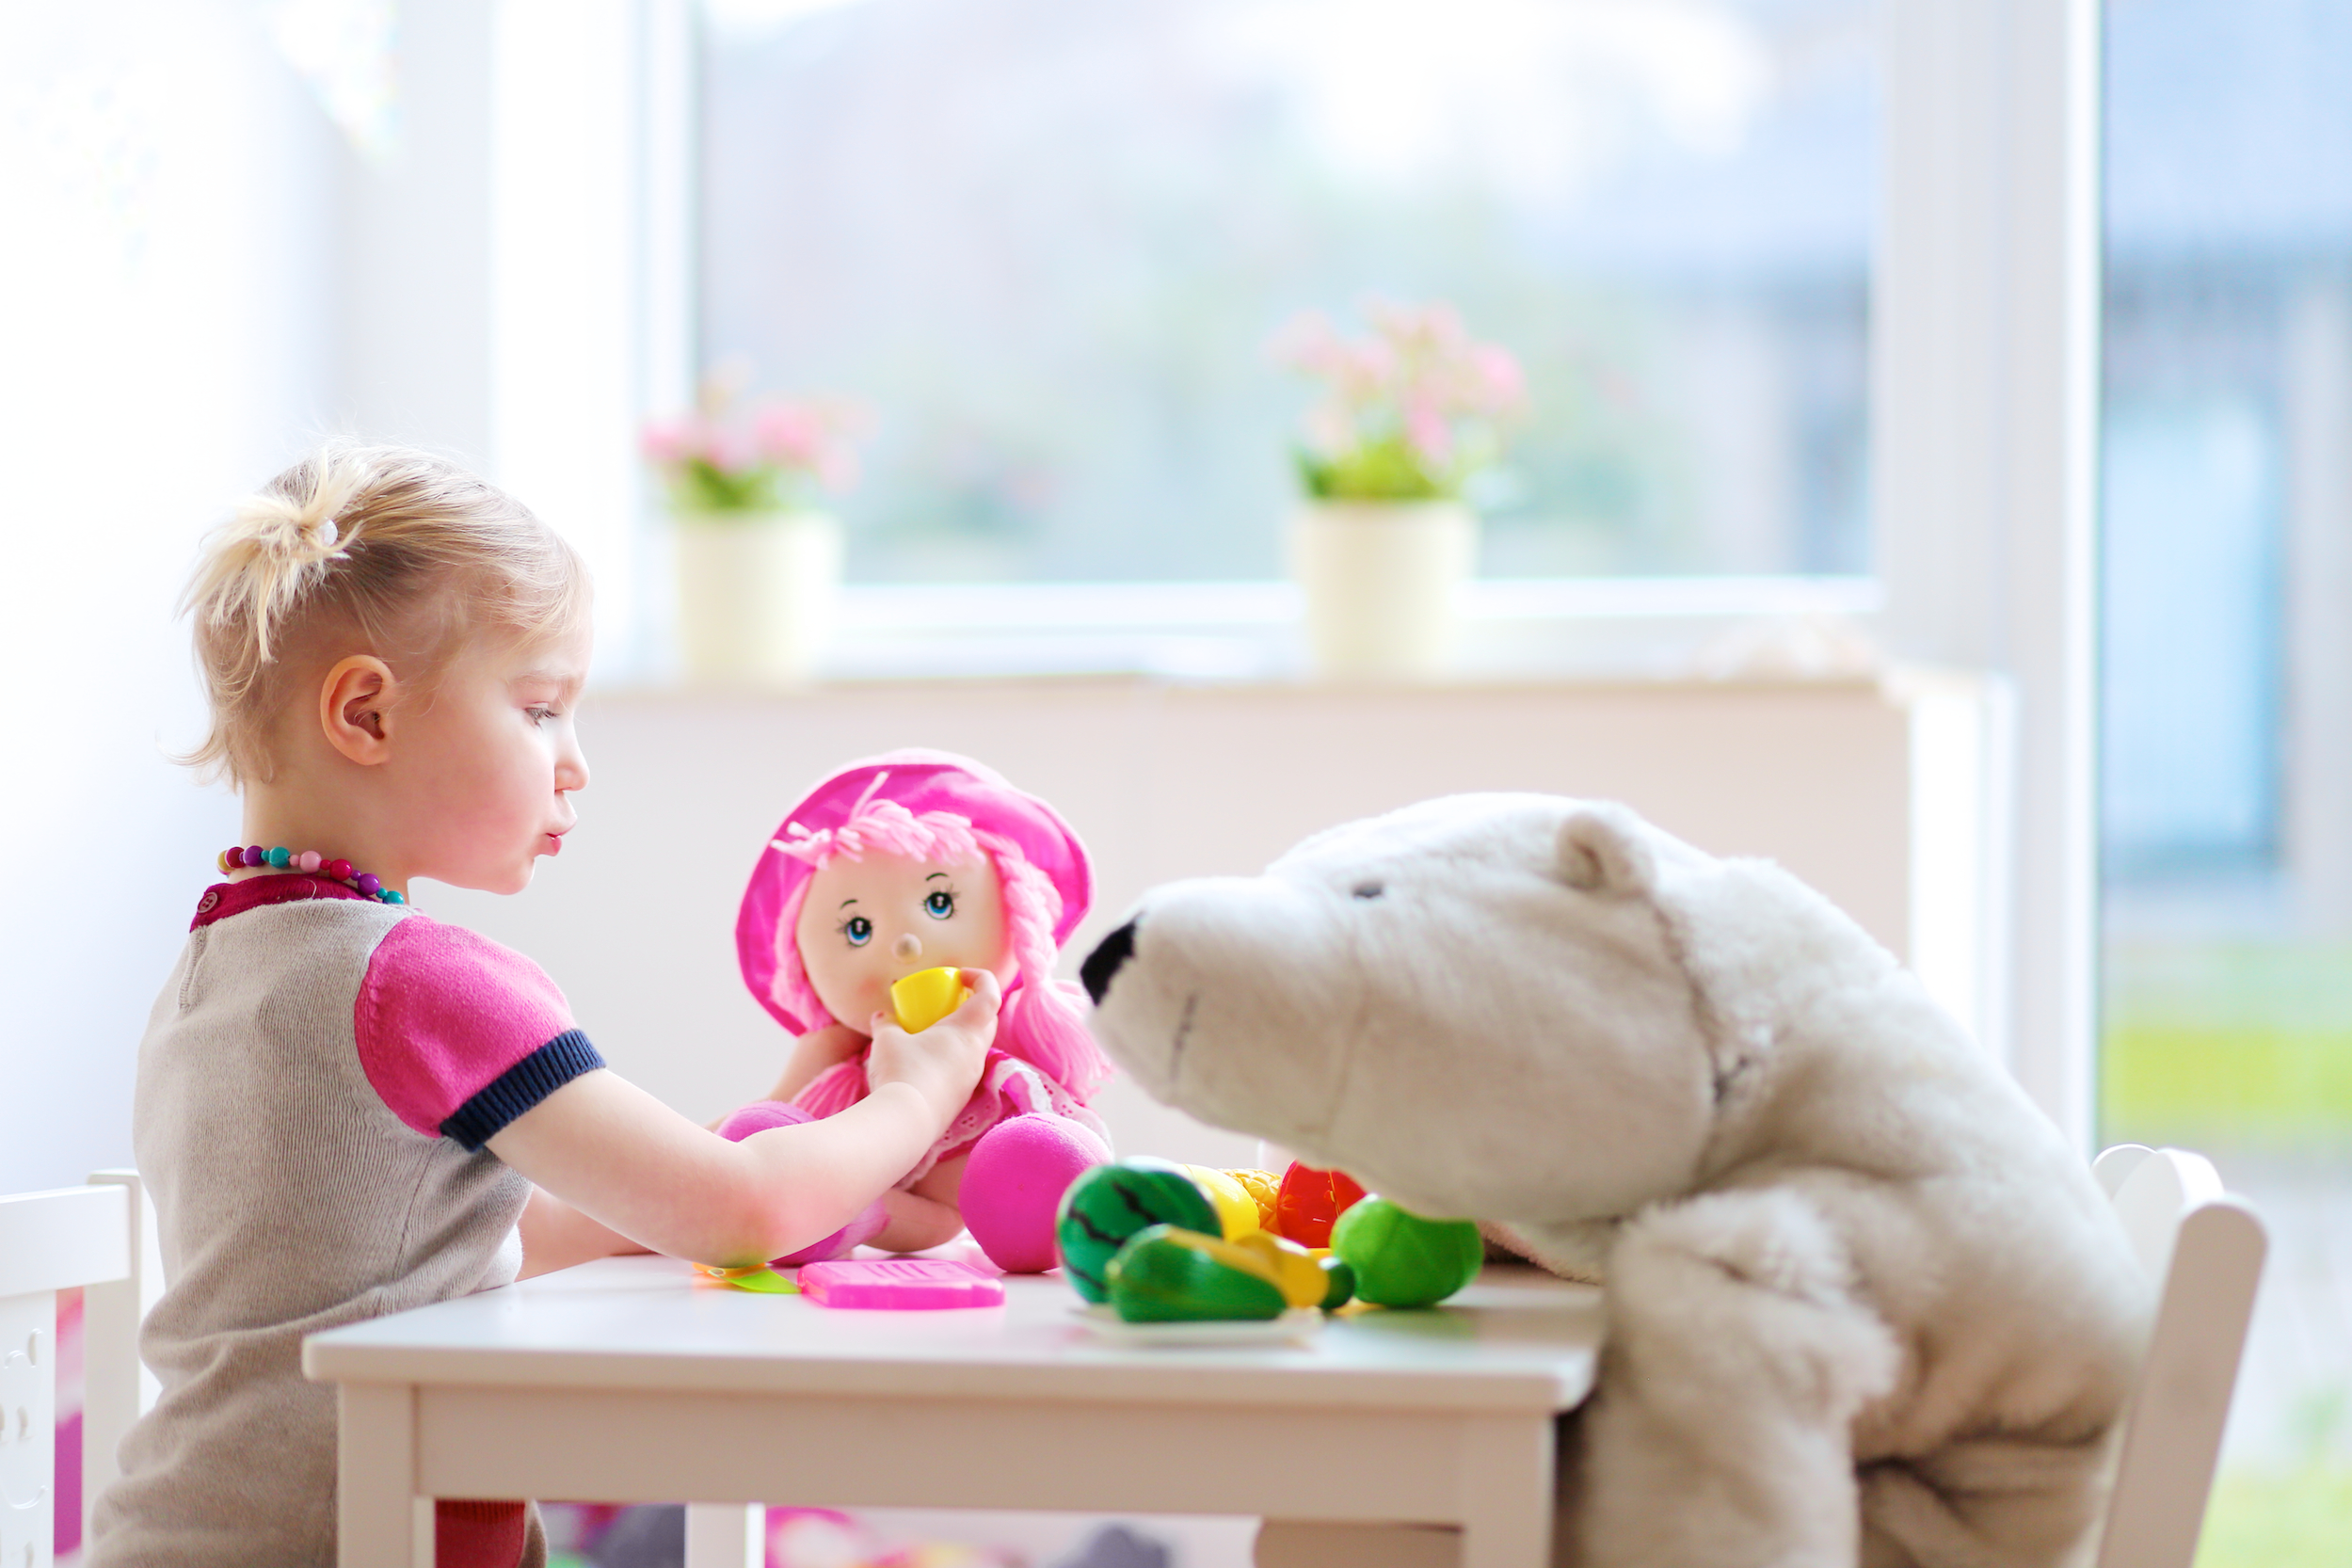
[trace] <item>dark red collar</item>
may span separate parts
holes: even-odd
[[[376,902],[342,883],[324,877],[299,872],[286,872],[250,878],[241,882],[216,884],[207,888],[200,899],[190,931],[259,906],[315,899],[337,899]]]

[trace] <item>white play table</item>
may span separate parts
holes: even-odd
[[[1600,1334],[1599,1293],[1524,1269],[1494,1268],[1446,1307],[1335,1318],[1309,1347],[1181,1348],[1106,1343],[1075,1316],[1076,1297],[1059,1276],[1011,1279],[1002,1308],[936,1312],[844,1312],[699,1283],[682,1262],[646,1256],[605,1259],[506,1288],[325,1333],[305,1341],[305,1373],[340,1384],[340,1562],[344,1568],[406,1568],[431,1562],[429,1498],[454,1496],[1245,1515],[1314,1522],[1404,1522],[1459,1528],[1463,1568],[1538,1568],[1545,1561],[1554,1480],[1554,1419],[1590,1391]],[[705,1507],[695,1559],[712,1560]]]

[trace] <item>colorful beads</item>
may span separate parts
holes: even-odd
[[[294,870],[343,883],[367,897],[391,904],[406,904],[405,896],[400,891],[384,887],[380,878],[369,873],[358,873],[347,859],[326,859],[319,851],[296,852],[285,846],[233,845],[218,853],[216,864],[224,875],[246,869]]]

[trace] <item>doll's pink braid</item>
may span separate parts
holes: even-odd
[[[1059,955],[1052,935],[1064,909],[1063,900],[1051,880],[1029,861],[1014,841],[986,829],[973,831],[996,866],[1018,972],[1012,995],[1007,996],[1000,1022],[1000,1044],[1010,1053],[1033,1064],[1084,1103],[1112,1072],[1094,1041],[1070,988],[1055,981],[1054,969]]]

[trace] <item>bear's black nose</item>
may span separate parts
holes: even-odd
[[[1115,973],[1132,953],[1136,921],[1129,920],[1106,936],[1082,962],[1080,972],[1082,984],[1094,1002],[1099,1006]]]

